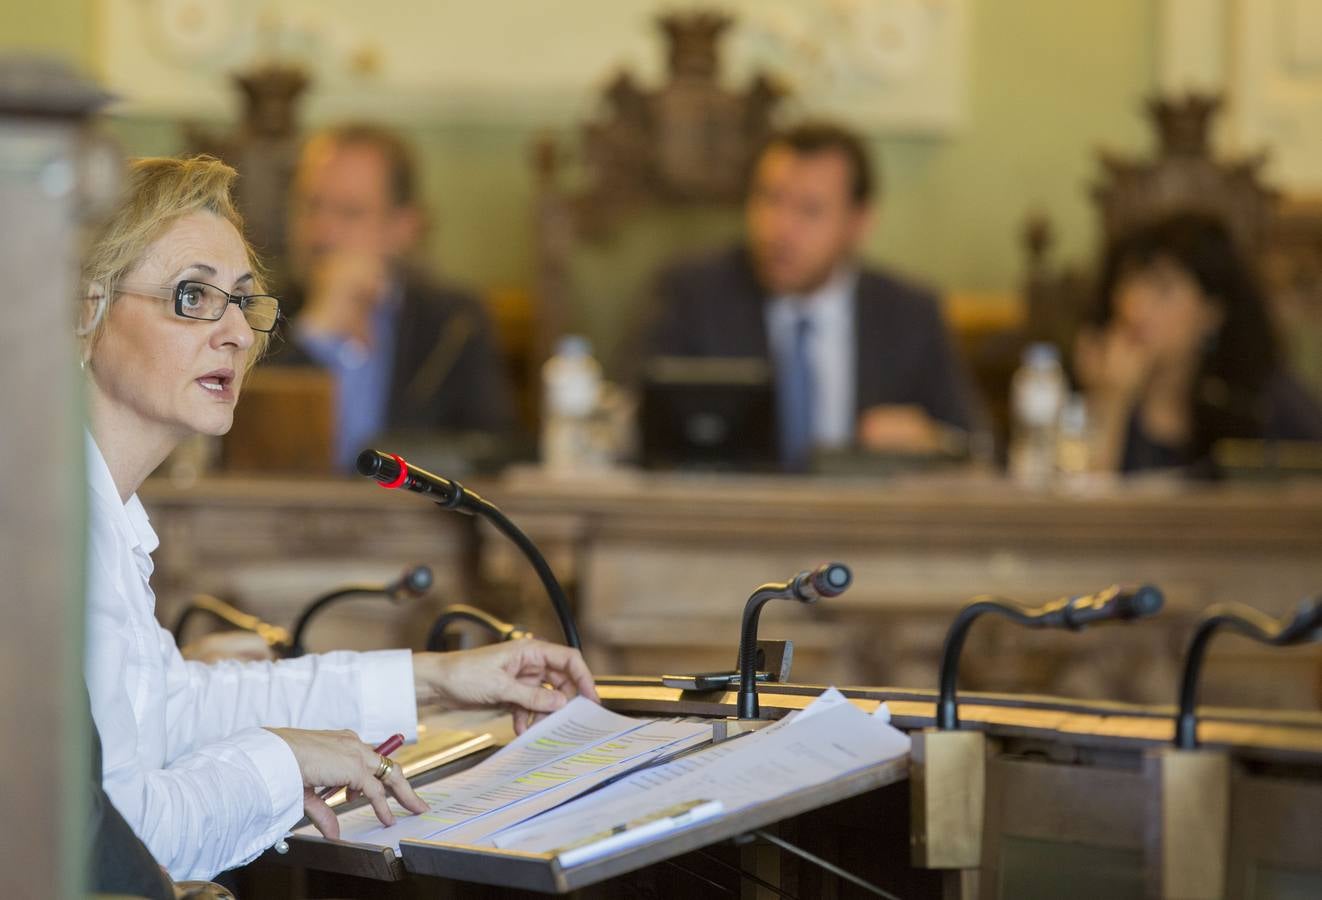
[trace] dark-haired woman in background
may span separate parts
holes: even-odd
[[[1213,475],[1212,446],[1223,438],[1322,440],[1322,409],[1287,372],[1256,275],[1240,255],[1228,230],[1218,221],[1202,214],[1180,213],[1139,228],[1117,239],[1108,250],[1100,274],[1097,311],[1093,324],[1080,333],[1075,349],[1075,374],[1086,395],[1093,433],[1093,468],[1126,472],[1162,468],[1184,468],[1195,474]]]

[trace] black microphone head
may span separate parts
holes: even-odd
[[[1322,594],[1300,600],[1293,616],[1286,626],[1286,630],[1292,635],[1293,640],[1309,641],[1322,639]]]
[[[422,596],[430,589],[434,582],[432,570],[424,565],[418,565],[405,572],[399,583],[402,589],[415,596]]]
[[[1124,592],[1121,596],[1124,601],[1120,613],[1120,618],[1128,619],[1135,618],[1142,618],[1154,615],[1161,610],[1164,604],[1164,596],[1160,589],[1153,585],[1143,585],[1130,592]]]
[[[810,579],[810,584],[819,596],[825,598],[832,598],[840,595],[845,592],[852,582],[852,573],[848,567],[840,563],[826,563],[811,572]]]
[[[399,465],[395,457],[374,449],[365,449],[358,456],[356,462],[356,468],[359,474],[384,482],[392,481],[399,476]]]

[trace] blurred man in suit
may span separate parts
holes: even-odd
[[[658,312],[648,336],[648,355],[691,357],[760,357],[769,360],[775,373],[782,462],[791,470],[805,469],[814,448],[850,448],[920,452],[936,450],[971,425],[971,392],[944,326],[934,293],[858,261],[858,252],[872,222],[875,189],[869,160],[860,138],[841,127],[815,122],[780,133],[767,143],[754,165],[745,205],[745,238],[741,244],[663,271],[658,282]]]
[[[293,312],[290,345],[276,357],[282,363],[314,362],[332,372],[337,385],[336,461],[350,468],[358,451],[382,431],[394,429],[506,432],[514,426],[514,408],[509,382],[484,309],[474,295],[437,280],[404,261],[423,233],[424,214],[419,205],[416,170],[408,146],[394,133],[372,125],[345,125],[318,133],[306,143],[295,174],[290,207],[289,240],[292,285],[286,299]]]

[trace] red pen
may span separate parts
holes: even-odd
[[[382,756],[388,756],[402,746],[404,742],[404,736],[398,733],[393,735],[378,746],[374,748],[374,752]],[[340,787],[325,787],[317,794],[318,798],[324,800],[333,795],[341,789]]]

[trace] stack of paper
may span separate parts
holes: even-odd
[[[419,792],[431,809],[414,817],[396,806],[397,825],[382,828],[369,806],[341,814],[341,835],[344,840],[396,847],[404,838],[555,854],[565,867],[720,816],[726,815],[875,766],[909,753],[909,737],[889,725],[885,706],[869,716],[832,688],[802,711],[765,728],[710,746],[711,721],[630,719],[578,698],[475,767],[422,788]]]
[[[597,847],[602,852],[613,851],[623,844],[620,838],[635,822],[646,822],[650,837],[698,824],[706,817],[693,817],[692,809],[718,809],[722,815],[737,815],[739,811],[908,754],[910,738],[885,722],[884,715],[869,716],[832,689],[796,716],[763,729],[637,773],[599,791],[494,836],[497,847],[530,852],[555,852],[567,866],[599,855],[587,851],[584,841],[602,835]]]
[[[421,788],[418,793],[430,806],[429,812],[414,816],[396,805],[397,825],[383,828],[368,805],[340,814],[342,840],[398,847],[400,839],[431,839],[459,843],[480,843],[495,831],[524,821],[618,775],[669,754],[710,739],[710,722],[636,719],[615,714],[579,697],[560,711],[537,724],[493,756],[470,769]],[[316,834],[310,825],[299,833]]]

